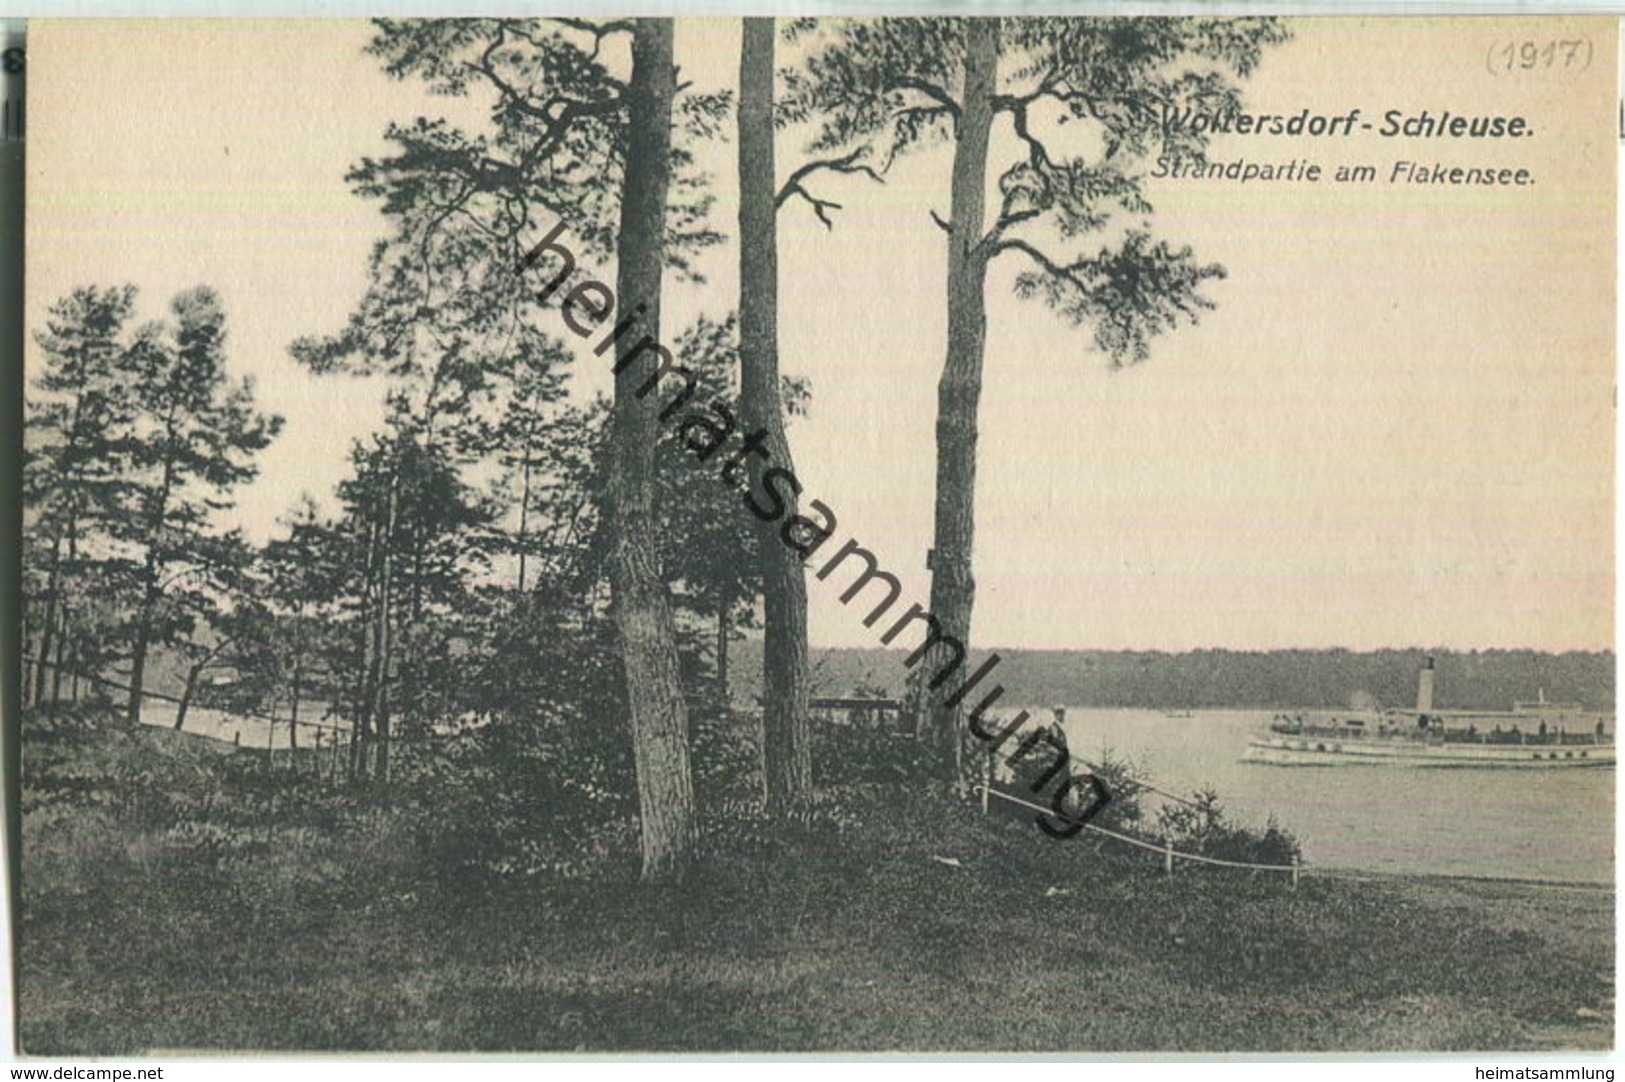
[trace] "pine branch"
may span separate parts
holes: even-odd
[[[838,158],[816,160],[805,163],[793,172],[777,194],[775,200],[775,208],[782,207],[792,196],[800,196],[812,205],[815,213],[827,228],[833,228],[833,222],[827,215],[827,209],[841,209],[841,204],[814,196],[808,191],[803,182],[812,175],[823,170],[846,174],[862,174],[868,176],[878,183],[885,184],[884,178],[881,173],[860,160],[867,154],[867,148],[859,148]]]
[[[539,105],[533,103],[527,95],[498,75],[492,62],[495,54],[507,41],[508,26],[506,22],[498,22],[498,32],[473,66],[496,88],[501,96],[500,108],[509,108],[546,126],[542,135],[526,154],[521,169],[526,169],[559,144],[577,120],[598,116],[612,115],[622,109],[624,102],[621,95],[595,101],[585,101],[555,95]]]
[[[775,205],[780,207],[790,196],[801,196],[813,207],[814,212],[827,229],[833,229],[833,221],[826,212],[832,209],[837,210],[842,209],[842,205],[826,199],[821,199],[814,196],[798,183],[792,186],[787,184],[786,188],[780,192]]]
[[[990,259],[1008,251],[1019,251],[1028,256],[1052,277],[1070,284],[1081,292],[1088,293],[1092,288],[1091,284],[1080,277],[1078,272],[1083,269],[1082,264],[1074,264],[1062,265],[1027,241],[1019,239],[1002,240],[994,245],[990,254]]]
[[[994,249],[993,254],[997,255],[997,247],[1007,229],[1037,217],[1042,213],[1039,209],[1031,208],[1014,212],[1010,207],[1014,197],[1013,193],[1005,199],[1000,215],[993,226],[983,239],[980,246],[985,250],[990,248]]]
[[[923,79],[912,77],[900,77],[893,80],[893,85],[900,89],[910,89],[918,91],[937,103],[958,121],[961,114],[960,106],[945,90]]]
[[[869,176],[878,183],[885,184],[884,177],[871,166],[859,162],[866,156],[867,148],[861,147],[839,158],[815,160],[804,164],[792,173],[777,196],[776,205],[781,205],[789,197],[792,188],[819,170],[827,170],[848,174],[862,173]]]
[[[586,19],[571,17],[553,16],[550,20],[568,28],[592,34],[598,40],[617,33],[633,33],[635,24],[629,20],[615,20],[604,23],[596,23]]]
[[[1027,145],[1029,152],[1029,162],[1041,173],[1054,168],[1054,164],[1041,140],[1032,135],[1029,128],[1027,106],[1023,104],[1013,110],[1014,130],[1018,137]]]

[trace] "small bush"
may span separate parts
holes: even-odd
[[[1175,848],[1222,860],[1272,865],[1289,865],[1301,856],[1301,848],[1296,838],[1281,828],[1271,816],[1264,831],[1260,832],[1231,823],[1226,816],[1217,793],[1211,789],[1202,789],[1193,794],[1190,802],[1165,805],[1158,813],[1158,825],[1163,835]]]
[[[815,782],[820,785],[869,784],[905,786],[918,784],[920,779],[930,775],[929,749],[916,738],[883,729],[847,724],[835,723],[815,725],[812,742]]]
[[[608,824],[636,813],[636,793],[628,738],[617,728],[562,718],[496,719],[485,725],[415,752],[396,794],[399,805],[416,823],[417,844],[430,870],[454,876],[477,870],[499,874],[529,874],[576,867],[608,852],[599,834]]]
[[[719,712],[713,709],[694,712],[691,723],[691,766],[698,803],[702,806],[736,800],[749,800],[760,795],[763,789],[759,716],[749,716],[730,711]]]
[[[1143,765],[1122,757],[1107,747],[1096,756],[1086,760],[1073,752],[1067,768],[1075,782],[1060,804],[1061,815],[1080,818],[1088,814],[1088,824],[1122,832],[1133,832],[1144,820],[1143,796],[1148,790],[1148,775]],[[1053,812],[1054,800],[1065,784],[1066,773],[1056,767],[1058,753],[1048,744],[1035,744],[1025,755],[1019,752],[1024,737],[1017,735],[992,750],[990,763],[988,744],[978,741],[968,748],[964,761],[972,786],[981,784],[990,775],[995,790]],[[1037,813],[1033,809],[995,798],[994,803],[1003,805],[1004,813],[1030,822]],[[1101,806],[1098,794],[1102,787],[1110,798]],[[1099,786],[1087,783],[1092,776]]]

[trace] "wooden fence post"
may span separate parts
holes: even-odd
[[[990,803],[990,792],[993,781],[993,751],[989,749],[984,764],[983,781],[981,803],[984,816],[989,815]]]
[[[1294,854],[1292,858],[1291,872],[1292,886],[1295,891],[1298,888],[1300,879],[1300,855]]]
[[[1174,871],[1174,852],[1170,841],[1165,838],[1164,845],[1164,865],[1165,873],[1171,878]]]

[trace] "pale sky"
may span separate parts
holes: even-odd
[[[1388,110],[1525,115],[1535,135],[1520,140],[1220,137],[1214,160],[1317,161],[1322,182],[1155,181],[1156,231],[1230,270],[1209,292],[1219,308],[1156,344],[1151,362],[1114,373],[1081,331],[1009,293],[1015,262],[993,268],[978,488],[976,641],[983,646],[1106,648],[1400,647],[1602,649],[1613,647],[1614,219],[1615,55],[1612,20],[1296,20],[1296,40],[1270,52],[1246,89],[1250,112],[1381,115]],[[239,494],[240,523],[262,540],[303,490],[329,505],[349,444],[382,417],[378,383],[305,374],[285,354],[294,337],[337,330],[363,290],[367,249],[388,227],[373,205],[350,195],[342,175],[362,155],[383,153],[386,122],[457,107],[387,78],[362,52],[365,23],[31,23],[28,312],[32,329],[54,299],[79,284],[137,283],[144,318],[160,316],[174,292],[207,283],[225,298],[233,370],[257,377],[261,402],[289,419],[254,485]],[[923,604],[932,494],[935,387],[944,345],[944,244],[927,211],[948,212],[946,149],[903,160],[883,188],[858,179],[820,188],[845,205],[831,233],[795,204],[781,218],[782,354],[785,371],[811,379],[813,413],[791,430],[800,477],[839,517],[837,540],[859,537]],[[678,61],[700,87],[733,84],[737,29],[727,20],[679,24]],[[1389,184],[1394,160],[1529,168],[1536,184],[1508,189]],[[1498,44],[1531,37],[1591,40],[1588,70],[1491,73]],[[688,312],[726,313],[736,301],[733,245],[709,256],[707,286],[673,290],[667,338]],[[875,634],[836,601],[840,585],[810,580],[814,645],[872,646]],[[733,231],[732,144],[715,149],[716,224]],[[1337,164],[1376,165],[1377,183],[1341,186],[1329,179]],[[779,147],[781,173],[802,160],[789,136]],[[1011,154],[1007,129],[995,135],[995,162]],[[585,359],[586,383],[606,385]]]

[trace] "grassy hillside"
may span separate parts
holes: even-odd
[[[534,874],[480,872],[423,842],[437,808],[380,802],[263,771],[260,758],[170,733],[35,728],[26,747],[18,1000],[22,1046],[31,1054],[106,1055],[161,1049],[528,1051],[773,1050],[1435,1050],[1607,1048],[1612,1038],[1613,892],[1478,882],[1307,878],[1295,892],[1283,877],[1189,870],[1167,880],[1156,861],[1082,840],[1056,843],[1021,821],[886,785],[831,788],[811,824],[783,831],[751,818],[707,822],[705,855],[684,885],[656,889],[636,883],[631,830],[605,832],[592,860]]]

